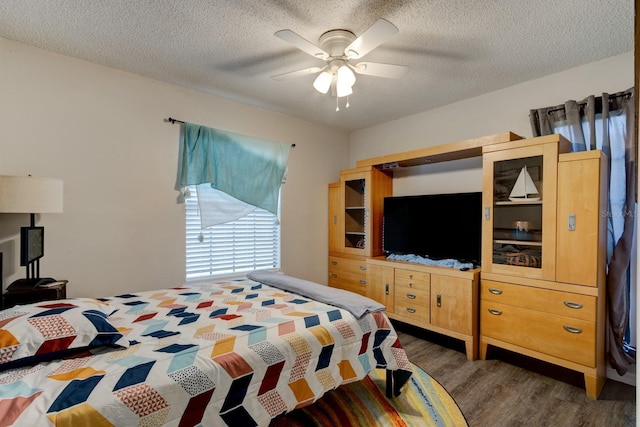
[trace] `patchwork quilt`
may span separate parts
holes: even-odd
[[[374,368],[385,368],[399,373],[400,383],[409,378],[411,366],[392,326],[383,312],[374,312],[357,319],[346,310],[246,279],[196,286],[128,294],[92,301],[87,308],[74,299],[17,307],[0,312],[0,426],[18,425],[41,426],[237,426],[266,425],[278,415],[312,403],[325,393],[343,384],[362,379]],[[88,325],[97,330],[85,337],[82,322],[63,318],[74,311]],[[26,341],[30,342],[32,357],[16,358]],[[63,328],[50,326],[66,322]]]

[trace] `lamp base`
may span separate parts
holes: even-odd
[[[52,278],[23,278],[15,281],[7,287],[6,291],[9,292],[21,291],[26,290],[30,290],[34,288],[39,286],[43,286],[50,283],[56,282],[56,280]]]

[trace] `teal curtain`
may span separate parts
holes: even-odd
[[[189,123],[184,123],[181,130],[179,167],[176,187],[181,190],[190,185],[208,184],[213,188],[221,191],[241,201],[277,214],[280,187],[286,170],[290,148],[289,144],[280,143],[269,141]]]

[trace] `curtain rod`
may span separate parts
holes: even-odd
[[[631,92],[626,91],[608,95],[610,96],[609,97],[609,101],[610,101],[614,98],[618,98],[622,97],[631,98],[632,94]],[[564,105],[555,108],[547,110],[547,114],[550,114],[557,111],[561,111],[565,109]],[[578,101],[577,104],[580,105],[585,105],[587,101]]]
[[[173,124],[178,123],[182,124],[186,123],[184,121],[175,119],[171,117],[164,119],[164,121]],[[291,148],[293,148],[297,145],[295,144],[291,144]]]

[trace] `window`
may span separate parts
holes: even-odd
[[[273,214],[263,209],[256,209],[246,216],[232,222],[221,224],[201,230],[197,196],[194,186],[189,186],[190,195],[185,200],[186,222],[186,280],[193,280],[202,279],[214,276],[228,275],[247,272],[258,269],[278,269],[280,265],[280,225]]]

